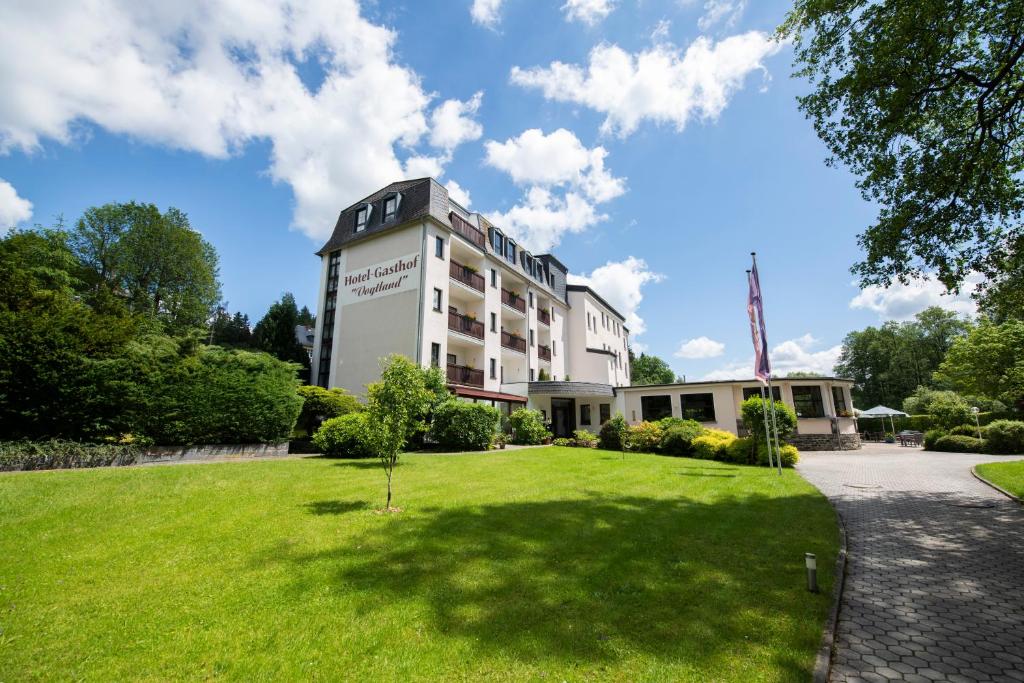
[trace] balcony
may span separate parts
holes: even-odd
[[[526,313],[526,302],[524,298],[509,290],[502,288],[501,291],[501,303],[524,314]]]
[[[546,325],[550,326],[550,313],[544,309],[538,308],[537,313],[537,321]]]
[[[501,334],[501,346],[505,348],[525,354],[527,345],[526,339],[517,335],[509,333],[502,329]]]
[[[538,345],[538,355],[539,359],[550,362],[551,360],[551,347],[543,345]]]
[[[482,340],[484,339],[484,324],[473,318],[459,313],[451,308],[448,315],[448,329],[462,334]]]
[[[460,283],[481,293],[485,290],[485,278],[469,267],[452,260],[450,263],[450,277]]]
[[[483,370],[477,370],[469,367],[449,363],[447,366],[447,380],[449,383],[474,387],[483,388],[484,384],[484,374]]]
[[[454,231],[471,242],[482,250],[485,250],[486,239],[484,233],[482,232],[453,212],[450,212],[449,217]]]

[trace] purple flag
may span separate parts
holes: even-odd
[[[755,312],[758,323],[759,334],[755,338],[755,346],[760,346],[755,352],[755,376],[763,382],[768,383],[771,373],[762,298],[757,269],[755,260],[749,276],[748,312],[750,312],[752,325]]]
[[[755,376],[761,377],[757,374],[761,364],[762,348],[756,315],[755,302],[755,284],[751,272],[748,271],[748,294],[747,309],[750,322],[750,326],[753,345],[755,353]]]

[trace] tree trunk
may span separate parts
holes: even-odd
[[[392,493],[392,473],[393,463],[390,463],[387,469],[387,479],[388,483],[387,492],[387,500],[386,504],[385,511],[390,511],[391,507]]]

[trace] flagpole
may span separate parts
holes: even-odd
[[[766,338],[762,338],[765,356],[768,361],[768,372],[767,376],[768,396],[771,405],[772,421],[772,425],[774,432],[775,447],[777,456],[776,461],[779,476],[782,476],[781,459],[781,450],[779,445],[777,421],[774,397],[772,386],[770,366],[770,358],[768,358],[768,350]],[[763,311],[763,295],[760,288],[759,275],[758,272],[757,284],[759,303],[759,322],[763,330],[765,326]],[[756,258],[756,252],[751,252],[753,266],[751,267],[756,270],[757,265]]]
[[[757,369],[760,364],[758,360],[761,350],[760,336],[757,330],[754,310],[752,306],[753,297],[752,299],[753,286],[751,276],[752,270],[746,270],[748,286],[751,293],[748,297],[748,313],[750,317],[751,331],[755,349],[755,374],[759,373]],[[774,469],[774,465],[769,428],[769,421],[767,404],[763,380],[759,386],[762,407],[766,441],[766,448],[768,453],[769,467]],[[756,435],[752,434],[752,438],[754,438],[756,444]]]
[[[760,387],[760,393],[762,400],[762,406],[763,410],[766,439],[766,446],[768,451],[769,463],[769,468],[774,468],[774,463],[772,453],[771,439],[769,433],[769,422],[767,410],[767,401],[765,397],[765,389],[763,383]]]

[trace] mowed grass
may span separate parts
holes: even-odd
[[[978,473],[984,478],[1019,498],[1024,498],[1024,460],[1017,461],[990,463],[975,466]]]
[[[833,512],[825,499],[797,474],[693,460],[576,449],[545,448],[466,455],[408,455],[396,470],[396,515],[380,514],[386,478],[376,462],[308,459],[0,475],[0,680],[246,679],[763,681],[808,680],[829,604],[838,537]],[[821,594],[806,592],[803,553],[817,553]]]

